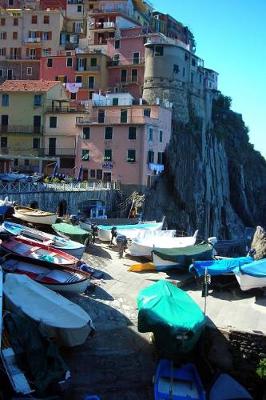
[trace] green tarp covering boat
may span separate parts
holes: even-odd
[[[213,245],[206,243],[203,243],[195,245],[179,248],[154,248],[152,252],[153,260],[157,270],[163,270],[171,268],[182,267],[180,268],[188,267],[193,261],[198,260],[208,260],[212,259],[213,249]]]
[[[91,233],[80,228],[79,225],[74,225],[61,222],[63,223],[57,223],[52,225],[52,227],[59,235],[62,234],[68,237],[72,240],[85,244],[86,241],[91,238]]]
[[[138,314],[138,330],[143,333],[148,332],[153,332],[154,336],[155,344],[161,355],[166,358],[172,358],[181,354],[187,353],[193,349],[201,334],[205,326],[206,322],[205,316],[199,307],[188,294],[171,283],[164,280],[160,280],[154,284],[140,291],[137,298]]]

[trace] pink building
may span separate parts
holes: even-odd
[[[110,181],[118,181],[122,184],[138,187],[144,187],[151,184],[152,177],[164,170],[164,155],[171,136],[171,120],[172,110],[164,108],[158,105],[113,105],[109,106],[93,106],[89,117],[85,115],[77,118],[76,124],[80,129],[80,134],[77,141],[76,158],[75,164],[78,171],[81,166],[83,170],[83,179],[92,179]]]
[[[108,42],[107,51],[108,55],[112,60],[109,64],[109,87],[113,88],[115,87],[119,91],[125,90],[132,94],[136,98],[141,97],[144,80],[144,65],[145,47],[144,49],[145,37],[142,27],[136,27],[134,28],[121,30],[121,35],[119,39],[109,39]]]

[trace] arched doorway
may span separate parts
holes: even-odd
[[[57,212],[58,216],[61,217],[65,215],[66,215],[67,208],[67,204],[66,200],[61,200],[58,205]]]
[[[32,201],[29,206],[30,206],[30,208],[34,209],[38,209],[39,205],[38,207],[38,202],[36,201]]]

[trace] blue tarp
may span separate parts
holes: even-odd
[[[245,257],[241,257],[224,259],[218,260],[200,261],[196,261],[191,264],[189,268],[189,271],[196,274],[199,277],[204,276],[206,267],[207,269],[207,273],[212,276],[225,274],[232,273],[237,269],[246,264],[253,263],[253,258],[249,256]]]
[[[266,277],[266,260],[265,258],[260,260],[252,262],[246,265],[241,266],[239,269],[242,274],[244,274],[256,277]]]

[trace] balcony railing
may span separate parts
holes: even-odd
[[[39,43],[41,42],[41,38],[40,37],[30,38],[32,37],[27,37],[25,38],[24,39],[24,43]]]
[[[36,126],[18,125],[0,125],[0,132],[3,133],[9,133],[28,134],[42,134],[43,132],[43,126]]]
[[[150,124],[157,125],[159,120],[154,118],[150,118],[145,116],[134,116],[128,115],[127,118],[120,118],[120,116],[115,117],[111,117],[107,116],[103,119],[98,119],[97,117],[93,116],[91,118],[83,117],[77,117],[76,121],[76,125],[79,126],[94,125],[98,124],[109,125],[115,125],[126,124],[139,125]]]
[[[85,112],[87,111],[84,105],[79,104],[75,104],[72,106],[73,105],[67,106],[47,106],[46,108],[46,112],[49,113],[72,113],[81,112]]]
[[[88,71],[89,72],[93,72],[100,71],[100,66],[98,65],[96,66],[85,66],[87,67],[79,66],[77,67],[77,71],[80,72],[84,72]]]
[[[44,149],[44,155],[47,156],[75,156],[75,148],[47,148],[49,149]]]
[[[111,67],[116,66],[133,65],[139,65],[144,64],[145,60],[145,58],[144,57],[141,57],[137,58],[131,58],[120,60],[112,60],[107,63],[107,66]]]

